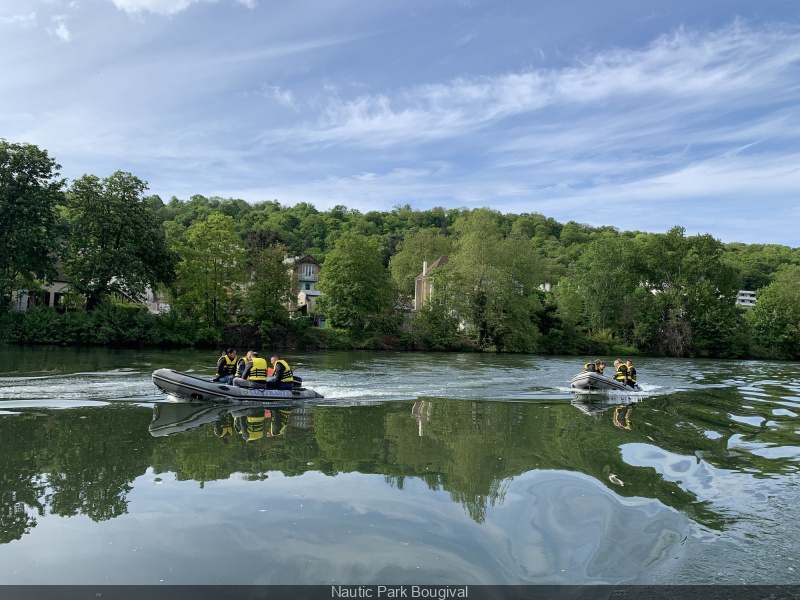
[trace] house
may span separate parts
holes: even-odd
[[[12,294],[12,310],[25,311],[40,306],[49,307],[60,307],[62,297],[69,291],[68,282],[65,276],[59,271],[56,276],[50,283],[44,291],[33,291],[25,289],[15,290]]]
[[[756,301],[756,295],[754,291],[743,290],[739,290],[736,300],[736,304],[743,306],[750,307],[755,305]]]
[[[434,279],[430,273],[437,268],[446,264],[450,261],[448,256],[441,256],[433,263],[429,267],[427,261],[423,261],[423,270],[415,279],[414,297],[412,311],[420,311],[426,300],[430,298],[433,293]]]
[[[296,311],[305,315],[312,315],[315,311],[316,302],[323,293],[318,289],[321,267],[320,263],[311,255],[307,255],[300,258],[288,259],[284,262],[293,262],[292,273],[293,280],[298,288],[297,301],[290,306],[290,310]],[[325,317],[314,315],[313,324],[319,327],[325,327]]]
[[[12,293],[12,310],[25,311],[40,306],[55,308],[62,308],[62,299],[70,291],[66,277],[59,271],[56,276],[43,291],[33,291],[24,289],[16,290]],[[151,313],[157,314],[169,312],[170,307],[164,298],[160,297],[148,286],[143,297],[137,299],[119,294],[115,295],[124,302],[140,303],[145,305]]]

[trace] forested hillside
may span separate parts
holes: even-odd
[[[678,223],[667,232],[641,232],[570,221],[562,224],[542,214],[504,214],[487,208],[414,210],[408,205],[363,214],[340,205],[324,211],[306,203],[286,207],[278,201],[251,203],[241,199],[194,196],[187,200],[146,195],[147,185],[132,174],[117,172],[104,179],[87,175],[69,184],[59,179],[57,163],[36,146],[1,142],[0,153],[0,231],[4,240],[0,262],[0,284],[7,307],[14,289],[33,289],[62,270],[75,294],[57,311],[34,310],[26,314],[5,313],[2,330],[6,341],[150,344],[220,344],[232,324],[254,327],[265,342],[304,347],[350,347],[586,354],[612,351],[677,356],[800,358],[800,248],[763,244],[721,243],[712,232],[689,236]],[[320,311],[328,317],[329,330],[310,331],[307,320],[289,312],[286,302],[296,294],[284,259],[311,254],[322,264]],[[112,300],[121,294],[136,297],[148,285],[169,297],[171,314],[157,317]],[[420,312],[409,312],[415,277],[442,255],[450,261],[429,273],[433,289]],[[734,303],[739,289],[757,290],[757,306],[745,309]]]

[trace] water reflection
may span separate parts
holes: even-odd
[[[800,384],[794,367],[759,365],[745,378],[742,365],[696,361],[692,386],[646,397],[572,397],[544,384],[512,401],[497,401],[497,390],[486,398],[418,396],[412,400],[395,400],[403,391],[387,383],[383,402],[318,406],[226,405],[110,400],[98,386],[84,392],[94,403],[81,405],[40,384],[8,381],[0,416],[0,560],[18,563],[63,539],[73,543],[89,535],[98,542],[92,558],[101,557],[116,536],[160,540],[147,547],[152,564],[224,540],[230,557],[222,574],[258,571],[263,583],[395,582],[478,583],[620,583],[691,563],[689,582],[712,582],[718,573],[747,573],[755,559],[758,578],[789,570],[789,559],[771,557],[771,548],[785,549],[787,558],[800,539],[800,513],[793,494],[798,484]],[[236,525],[244,518],[261,523],[282,540],[279,549],[250,531],[245,541]],[[146,397],[133,378],[116,374],[97,383],[137,398]],[[200,573],[188,558],[182,564],[185,583],[212,582],[222,575]],[[729,552],[716,563],[701,560],[710,546],[724,544]],[[498,358],[456,360],[455,370],[469,378],[470,367]],[[365,357],[362,367],[376,371],[392,359]],[[312,560],[316,569],[291,577],[292,565]],[[46,405],[21,398],[23,386],[35,390]],[[555,360],[537,365],[537,375],[555,370]],[[122,573],[131,555],[112,553]],[[408,381],[407,373],[388,372],[380,377]],[[62,373],[48,381],[67,386],[66,379],[79,379]],[[342,363],[327,357],[334,378]],[[160,566],[140,566],[142,574],[155,573]],[[511,367],[500,370],[504,378],[521,372]]]

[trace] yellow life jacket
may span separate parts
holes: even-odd
[[[248,379],[251,381],[266,381],[268,376],[268,366],[265,359],[259,357],[252,359],[252,365],[250,370]]]
[[[636,385],[636,372],[637,374],[635,367],[631,366],[632,367],[628,367],[628,379],[631,384]]]
[[[240,377],[241,378],[247,365],[250,361],[245,357],[240,360],[237,364],[237,366],[236,377]]]
[[[232,375],[236,373],[237,365],[237,358],[230,359],[226,353],[221,357],[225,359],[225,363],[218,366],[218,375],[223,376]]]
[[[593,362],[589,362],[584,365],[584,372],[596,372],[597,369],[595,364]]]
[[[621,364],[616,368],[616,372],[613,379],[624,382],[628,377],[628,372],[626,364]]]
[[[292,371],[287,362],[279,358],[274,364],[278,364],[279,363],[283,365],[285,370],[282,374],[280,382],[293,382],[294,380]]]

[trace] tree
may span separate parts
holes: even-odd
[[[206,327],[215,328],[228,323],[232,314],[235,297],[234,288],[245,279],[244,251],[240,237],[236,233],[234,219],[216,212],[206,220],[193,223],[186,232],[187,242],[177,244],[177,251],[181,259],[177,269],[178,275],[174,302],[177,308],[199,321]]]
[[[447,294],[454,298],[453,305],[460,316],[467,324],[481,347],[493,347],[499,351],[532,351],[536,346],[538,337],[537,314],[542,308],[538,287],[542,281],[542,265],[527,239],[516,234],[504,237],[496,219],[497,213],[483,209],[474,211],[456,224],[460,237],[451,261],[436,275],[440,279],[450,279],[442,289],[447,289]]]
[[[650,347],[661,354],[682,355],[725,356],[736,355],[742,352],[740,336],[743,326],[742,314],[734,306],[739,282],[734,269],[723,261],[724,249],[721,243],[708,234],[686,237],[683,227],[674,227],[665,234],[650,234],[641,240],[641,250],[645,264],[643,279],[654,293],[653,307],[659,323]]]
[[[406,236],[404,240],[398,244],[398,253],[391,257],[389,264],[392,276],[401,292],[411,294],[414,290],[414,278],[422,272],[423,261],[427,261],[429,265],[442,256],[451,254],[452,248],[452,240],[435,229],[424,229]]]
[[[784,268],[776,276],[774,282],[761,289],[755,307],[747,309],[747,319],[751,330],[756,352],[764,357],[797,360],[800,356],[800,267],[792,265]]]
[[[589,325],[596,332],[612,329],[621,329],[623,325],[623,315],[630,298],[640,281],[635,247],[631,241],[626,238],[600,238],[590,243],[575,264],[574,271],[579,292],[582,298]]]
[[[93,175],[85,175],[73,182],[66,203],[70,232],[70,249],[65,261],[65,271],[72,289],[86,296],[88,311],[96,308],[102,299],[112,293],[121,293],[133,299],[142,298],[148,286],[154,287],[161,283],[170,283],[174,277],[176,256],[167,247],[163,228],[156,218],[143,194],[147,187],[146,183],[129,173],[119,171],[102,180]]]
[[[252,259],[250,282],[245,294],[245,309],[247,313],[247,320],[259,324],[263,335],[273,328],[275,324],[286,324],[289,319],[288,305],[292,294],[292,278],[289,266],[284,261],[286,250],[282,245],[274,245],[263,249],[256,251]]]
[[[381,262],[381,252],[377,240],[346,232],[338,239],[334,248],[326,257],[323,275],[320,282],[320,288],[326,295],[320,299],[320,310],[324,310],[334,326],[357,330],[362,329],[369,318],[383,313],[391,308],[392,292],[387,270]]]
[[[64,180],[59,178],[59,166],[46,152],[31,144],[14,144],[0,138],[0,298],[6,306],[12,291],[21,280],[44,279],[55,275],[55,254],[57,247],[57,206],[63,199]]]

